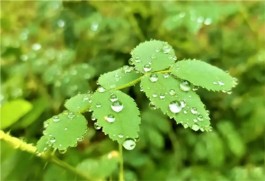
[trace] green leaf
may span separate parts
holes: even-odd
[[[136,104],[133,99],[124,93],[118,90],[109,90],[111,91],[99,92],[95,92],[92,96],[92,104],[91,108],[93,112],[92,116],[97,120],[97,124],[102,128],[104,133],[109,135],[110,138],[119,142],[119,143],[123,143],[127,139],[133,139],[138,138],[139,126],[140,122],[139,111]]]
[[[129,83],[140,77],[140,74],[136,73],[133,67],[125,66],[121,68],[111,72],[106,73],[100,76],[98,80],[99,85],[107,89],[111,89],[119,87]]]
[[[6,103],[2,106],[0,108],[0,116],[1,120],[0,129],[4,129],[10,126],[14,123],[16,122],[27,113],[32,109],[32,104],[29,102],[25,100],[21,99],[17,99]]]
[[[141,87],[143,91],[144,91],[151,102],[153,104],[158,108],[160,108],[164,114],[167,114],[171,118],[175,118],[176,122],[182,124],[185,128],[189,127],[196,131],[200,129],[202,131],[206,130],[207,131],[211,130],[208,113],[205,109],[204,105],[201,101],[199,96],[193,91],[191,89],[190,85],[185,84],[186,89],[182,89],[184,83],[179,80],[174,78],[168,74],[152,73],[154,74],[149,74],[142,78],[141,83]]]
[[[169,67],[174,63],[177,58],[176,57],[173,48],[166,42],[155,40],[150,40],[152,41],[147,41],[138,45],[137,47],[132,50],[131,55],[132,55],[131,62],[135,66],[136,70],[137,70],[143,73],[150,72],[152,72],[165,69]]]
[[[49,119],[44,122],[44,127],[47,128],[43,131],[44,137],[45,138],[41,138],[37,145],[38,151],[42,151],[45,150],[44,143],[46,142],[47,147],[52,147],[56,149],[64,151],[65,150],[69,147],[76,147],[78,142],[82,140],[85,133],[86,133],[87,129],[87,122],[84,116],[80,114],[67,111],[64,112]]]
[[[77,165],[77,169],[84,173],[85,174],[92,180],[100,180],[104,179],[105,181],[105,178],[110,176],[118,167],[118,153],[114,151],[112,152],[111,152],[107,155],[102,156],[100,159],[87,159],[83,161],[79,164]]]
[[[70,111],[80,113],[87,111],[90,108],[91,104],[91,94],[79,94],[77,95],[73,97],[72,97],[65,102],[64,106]]]
[[[231,90],[237,83],[236,84],[236,79],[231,76],[227,73],[220,69],[205,62],[197,60],[182,60],[184,61],[179,61],[175,63],[172,67],[172,74],[177,76],[177,77],[188,81],[197,86],[198,86],[214,91],[220,91],[227,92]]]

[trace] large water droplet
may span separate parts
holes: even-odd
[[[135,148],[136,144],[136,142],[132,139],[126,139],[123,143],[123,147],[128,150],[133,150]]]
[[[201,128],[196,124],[193,124],[191,128],[192,130],[197,131]]]
[[[146,73],[147,72],[151,71],[151,65],[150,64],[145,64],[147,65],[144,65],[143,69]]]
[[[194,114],[198,114],[197,108],[193,107],[192,109],[191,107],[191,113]]]
[[[100,130],[101,129],[101,125],[100,127],[97,122],[94,123],[94,127],[96,130]]]
[[[155,81],[156,83],[158,79],[158,75],[156,74],[151,74],[149,80],[154,83]]]
[[[190,83],[188,81],[184,81],[180,83],[180,89],[183,91],[190,91],[191,87],[190,88]]]
[[[172,113],[179,113],[182,109],[181,104],[177,101],[173,101],[169,104],[169,108]]]
[[[115,122],[115,116],[111,114],[107,115],[104,119],[108,122],[111,123]]]
[[[111,94],[110,97],[110,101],[113,102],[118,100],[118,98],[115,94]]]
[[[122,111],[124,107],[122,103],[121,102],[117,100],[118,101],[114,101],[111,106],[112,110],[116,112],[118,112]]]

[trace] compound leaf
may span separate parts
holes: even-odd
[[[185,128],[189,127],[196,131],[200,129],[202,131],[207,131],[211,130],[208,113],[205,109],[204,105],[201,101],[199,96],[195,92],[191,90],[191,85],[189,85],[187,81],[181,81],[172,77],[171,75],[158,73],[152,73],[154,74],[149,74],[142,78],[141,83],[141,87],[143,91],[144,91],[151,102],[150,104],[157,107],[161,109],[163,113],[168,115],[171,118],[175,118],[176,122],[182,124]]]
[[[173,48],[166,42],[155,40],[150,40],[152,41],[147,41],[140,44],[135,48],[132,50],[131,55],[132,55],[131,62],[134,66],[135,64],[135,69],[143,73],[150,72],[152,72],[165,69],[169,67],[174,63],[177,58],[176,57]]]
[[[77,95],[73,97],[72,97],[65,102],[64,106],[70,111],[80,113],[84,112],[89,109],[89,108],[91,105],[91,94],[79,94]]]
[[[172,67],[172,74],[173,74],[182,79],[187,80],[193,84],[213,91],[220,91],[227,92],[231,90],[236,84],[236,79],[235,79],[227,73],[217,67],[211,65],[205,62],[197,60],[182,60],[184,61],[179,61],[175,63]]]
[[[99,92],[95,92],[92,96],[92,102],[91,109],[93,112],[92,117],[98,120],[96,124],[102,127],[104,133],[109,135],[110,138],[119,142],[119,143],[123,143],[127,139],[133,139],[138,138],[139,125],[140,123],[139,111],[136,104],[133,99],[124,93],[118,90],[111,90],[109,91]]]
[[[136,73],[137,72],[133,69],[134,68],[129,66],[125,66],[121,68],[104,74],[99,77],[98,82],[101,86],[107,89],[112,89],[127,84],[132,81],[140,77],[140,74]]]
[[[47,148],[52,146],[55,150],[56,149],[64,151],[65,150],[69,147],[73,147],[77,146],[78,141],[82,141],[83,137],[87,130],[87,122],[84,116],[80,114],[67,111],[64,111],[64,112],[49,119],[44,122],[44,127],[47,128],[43,131],[44,137],[45,138],[41,138],[37,145],[38,151],[45,151],[44,143],[46,142]]]

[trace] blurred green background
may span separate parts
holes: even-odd
[[[114,70],[128,63],[131,50],[141,42],[152,39],[165,41],[172,45],[179,60],[186,58],[194,58],[202,60],[226,70],[233,76],[237,78],[239,83],[230,95],[199,90],[197,90],[210,113],[213,131],[209,133],[194,132],[183,128],[159,112],[150,109],[144,94],[139,91],[139,84],[125,91],[135,99],[141,111],[142,120],[140,138],[135,149],[124,153],[126,181],[142,180],[149,181],[265,181],[264,159],[265,111],[265,2],[251,1],[246,2],[228,1],[217,2],[213,1],[184,2],[164,1],[74,1],[1,1],[1,92],[0,96],[1,108],[1,129],[28,142],[35,144],[42,134],[44,121],[64,109],[63,104],[66,99],[77,94],[95,90],[97,86],[96,81],[100,74]],[[43,161],[27,153],[16,150],[1,140],[1,181],[45,180],[49,181],[80,180],[66,171],[52,164]],[[93,129],[90,113],[86,113],[89,129],[85,140],[65,154],[58,154],[61,159],[74,166],[89,158],[96,163],[101,156],[117,149],[117,144],[111,141],[102,133]],[[117,180],[118,169],[114,166],[113,171],[96,179]],[[92,164],[90,170],[97,172],[101,169]]]

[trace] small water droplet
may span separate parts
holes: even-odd
[[[113,102],[118,100],[118,98],[115,94],[111,94],[110,97],[110,101]]]
[[[111,106],[112,110],[116,112],[118,112],[122,111],[124,107],[122,103],[121,102],[117,100],[118,101],[114,101]]]
[[[194,114],[198,114],[197,108],[193,107],[192,109],[191,107],[191,113]]]
[[[99,104],[98,102],[96,105],[96,108],[100,108],[101,106],[100,102]]]
[[[198,86],[193,86],[192,90],[195,91],[199,90],[198,89]]]
[[[153,102],[151,102],[150,101],[149,106],[152,110],[156,110],[157,108]]]
[[[218,81],[218,85],[223,86],[224,86],[224,82],[220,81]]]
[[[201,128],[196,124],[193,124],[191,128],[192,130],[197,131]]]
[[[182,112],[185,114],[187,114],[187,111],[185,110]]]
[[[89,101],[89,97],[88,96],[84,96],[83,99],[84,102]]]
[[[164,98],[165,100],[165,94],[161,93],[159,96],[159,98],[163,100]]]
[[[180,84],[180,89],[183,91],[190,91],[191,87],[190,88],[190,83],[187,81],[182,81]]]
[[[179,102],[181,103],[180,104],[183,109],[186,105],[186,102],[183,100]]]
[[[53,137],[50,138],[50,143],[52,144],[56,142],[56,139]]]
[[[94,123],[94,127],[96,130],[100,130],[101,129],[101,125],[100,127],[97,122]]]
[[[59,150],[60,155],[61,154],[64,154],[68,151],[66,150]]]
[[[60,121],[59,116],[53,116],[52,120],[53,118],[53,122],[59,122]]]
[[[143,69],[146,73],[147,72],[151,71],[151,65],[150,64],[145,64],[147,65],[144,65]]]
[[[123,69],[125,73],[128,73],[132,71],[133,69],[133,67],[128,66],[124,66]]]
[[[119,138],[123,138],[125,136],[121,134],[118,134],[118,136]]]
[[[115,116],[111,114],[108,115],[103,118],[108,122],[111,123],[115,122]]]
[[[169,78],[170,74],[169,73],[166,73],[162,76],[166,79],[167,78]]]
[[[104,89],[101,85],[100,87],[98,87],[97,91],[101,93],[105,92],[105,87]]]
[[[156,93],[152,94],[152,97],[156,98],[157,96],[158,98],[158,94],[154,94]]]
[[[195,123],[199,121],[197,119],[193,119],[193,123],[194,121]]]
[[[127,150],[133,150],[135,148],[136,144],[136,142],[132,139],[126,139],[123,143],[123,147]]]
[[[154,83],[155,81],[156,83],[158,79],[158,75],[156,74],[151,74],[149,80]]]
[[[135,62],[138,63],[142,62],[141,61],[139,56],[136,56],[135,58]]]
[[[73,119],[75,116],[75,114],[71,112],[69,112],[67,116],[69,119]]]
[[[188,124],[183,124],[183,126],[185,129],[188,128]]]
[[[163,53],[167,54],[170,53],[171,49],[169,45],[165,44],[162,49],[163,49]]]
[[[203,116],[201,115],[202,114],[198,115],[198,119],[197,117],[198,121],[203,121]]]
[[[172,96],[176,95],[176,91],[174,89],[170,89],[169,92],[170,95]]]
[[[177,101],[173,101],[169,104],[169,108],[172,113],[179,113],[182,109],[181,104]]]

